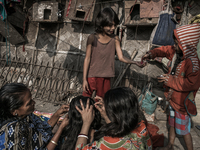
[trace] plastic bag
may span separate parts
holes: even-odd
[[[159,20],[158,23],[154,29],[151,35],[151,36],[150,40],[153,45],[158,45],[163,46],[170,45],[174,45],[173,35],[173,31],[176,27],[176,23],[170,18],[173,18],[174,14],[170,8],[170,0],[169,2],[166,10],[160,12]]]
[[[157,106],[158,96],[157,96],[153,93],[152,92],[152,85],[150,82],[145,88],[144,87],[141,95],[140,95],[138,99],[139,101],[139,105],[141,108],[141,109],[145,111],[145,113],[149,114],[149,115],[153,114]]]

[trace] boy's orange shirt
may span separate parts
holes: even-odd
[[[173,66],[170,66],[167,78],[164,83],[166,88],[165,92],[165,96],[170,99],[170,105],[179,113],[187,115],[187,114],[196,116],[197,112],[194,98],[195,100],[196,93],[200,86],[200,60],[199,60],[196,52],[196,48],[200,37],[200,23],[195,23],[197,24],[186,25],[181,27],[174,30],[174,34],[179,43],[178,43],[183,53],[183,57],[181,62],[178,65],[176,69],[175,75],[171,75],[171,70]],[[160,57],[165,57],[172,61],[175,56],[175,50],[173,46],[161,46],[163,47],[156,48],[150,51],[149,53],[151,58]]]

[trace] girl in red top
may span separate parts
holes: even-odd
[[[83,78],[83,96],[85,96],[90,97],[92,94],[94,90],[98,96],[103,97],[106,91],[110,90],[110,78],[115,76],[115,69],[114,64],[115,56],[115,52],[117,53],[119,60],[125,63],[136,64],[140,66],[142,65],[140,64],[142,63],[133,61],[123,56],[121,48],[119,38],[114,33],[115,28],[119,24],[119,20],[116,13],[115,13],[113,9],[108,7],[109,8],[104,8],[98,15],[95,21],[95,31],[97,31],[93,34],[89,35],[87,42],[86,52],[86,56],[84,61]]]
[[[130,88],[124,87],[118,87],[120,88],[111,89],[105,93],[104,100],[98,97],[95,97],[100,100],[93,105],[100,111],[101,115],[105,120],[105,122],[101,128],[96,132],[94,134],[94,142],[90,143],[91,144],[86,145],[87,142],[90,125],[93,121],[95,114],[94,110],[92,105],[89,105],[89,98],[87,104],[85,108],[81,100],[80,102],[82,107],[75,107],[80,113],[82,117],[83,122],[82,127],[77,139],[76,146],[76,150],[108,150],[112,149],[119,150],[129,150],[133,149],[138,150],[152,150],[152,144],[145,122],[139,118],[139,108],[138,101],[136,96]]]

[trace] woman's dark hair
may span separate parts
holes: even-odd
[[[133,91],[129,88],[125,87],[120,87],[118,88],[112,89],[106,92],[104,99],[105,108],[107,115],[111,122],[111,123],[103,125],[94,135],[94,140],[98,140],[102,137],[105,136],[118,137],[122,137],[129,134],[131,131],[135,129],[138,124],[138,101],[136,96]]]
[[[66,139],[62,145],[61,148],[63,150],[71,150],[75,148],[76,140],[77,142],[77,137],[81,130],[83,122],[82,119],[81,114],[76,110],[75,106],[78,106],[81,110],[80,99],[81,99],[83,103],[84,107],[86,107],[87,101],[88,98],[90,99],[90,105],[94,105],[95,101],[89,97],[80,96],[76,96],[78,97],[73,98],[70,104],[70,108],[68,113],[69,117],[69,123],[65,129],[62,134],[62,137],[66,138]],[[91,125],[91,129],[92,128],[96,130],[97,130],[100,128],[101,116],[98,110],[94,107],[93,107],[95,111],[95,117]]]
[[[119,24],[119,20],[117,15],[113,9],[109,7],[107,7],[105,8],[101,11],[99,13],[97,16],[96,20],[95,21],[95,31],[98,33],[103,33],[103,27],[108,26],[112,26],[114,21],[115,25],[118,25]]]
[[[1,123],[6,120],[8,120],[14,118],[16,117],[14,116],[13,116],[11,112],[19,108],[23,105],[23,99],[27,91],[30,91],[24,84],[20,83],[9,83],[5,85],[0,89],[0,121]]]

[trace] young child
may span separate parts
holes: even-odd
[[[86,52],[86,56],[84,61],[83,76],[83,96],[85,96],[89,97],[92,95],[93,91],[96,91],[96,95],[103,97],[106,91],[110,90],[110,78],[115,76],[115,66],[114,68],[115,52],[116,50],[116,52],[120,61],[127,63],[133,64],[137,64],[138,66],[142,66],[140,62],[136,62],[129,59],[123,56],[122,51],[120,47],[120,42],[118,36],[114,35],[114,31],[116,27],[119,23],[119,20],[116,13],[115,13],[113,9],[108,7],[109,8],[104,8],[98,15],[95,21],[95,23],[96,33],[89,35],[87,42]]]
[[[193,148],[192,138],[190,133],[191,125],[190,115],[197,116],[197,112],[195,102],[195,97],[196,93],[200,86],[200,61],[197,55],[197,45],[199,41],[200,35],[200,24],[198,23],[182,26],[174,30],[174,36],[175,46],[163,46],[152,50],[148,52],[143,56],[142,60],[148,59],[152,59],[156,57],[166,57],[170,60],[172,60],[171,67],[168,74],[164,74],[163,77],[158,77],[158,82],[163,82],[166,89],[165,94],[170,104],[169,109],[170,109],[169,120],[170,129],[169,134],[169,142],[167,146],[163,148],[164,150],[173,149],[174,139],[175,141],[175,133],[183,136],[188,150],[192,150]]]

